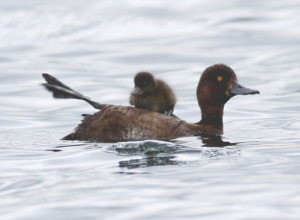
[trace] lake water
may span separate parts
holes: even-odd
[[[72,1],[9,0],[0,3],[0,183],[0,219],[9,219],[208,219],[300,219],[300,49],[300,2],[296,0],[250,1],[237,0],[223,1],[172,0],[162,1],[139,1],[135,0],[119,1],[76,0]],[[72,131],[81,120],[81,114],[96,112],[93,108],[83,101],[73,100],[56,100],[39,85],[44,82],[40,73],[48,72],[82,93],[101,103],[128,105],[129,94],[133,86],[133,77],[139,71],[146,70],[167,81],[175,91],[178,101],[174,114],[189,122],[197,122],[201,118],[195,94],[197,84],[203,70],[214,63],[226,63],[235,70],[241,84],[261,91],[260,95],[233,97],[225,107],[223,142],[229,142],[223,147],[198,137],[182,138],[169,142],[155,141],[128,142],[107,144],[59,140]]]

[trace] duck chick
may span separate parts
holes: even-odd
[[[130,96],[130,104],[135,106],[137,108],[147,109],[148,110],[166,114],[171,115],[173,112],[176,101],[175,95],[171,88],[163,81],[155,78],[151,73],[147,72],[140,72],[135,76],[134,81],[135,86]]]

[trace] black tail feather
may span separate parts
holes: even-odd
[[[42,74],[42,75],[46,82],[52,85],[54,85],[62,87],[72,91],[74,91],[73,89],[67,86],[54,77],[49,74],[45,73]]]
[[[48,91],[52,92],[54,98],[76,99],[80,99],[85,101],[87,102],[95,108],[98,109],[100,109],[104,106],[99,103],[93,101],[89,98],[77,92],[64,84],[58,80],[54,77],[49,74],[45,73],[42,74],[47,83],[42,84]]]

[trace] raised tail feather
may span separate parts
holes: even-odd
[[[53,96],[53,97],[57,98],[74,99],[79,99],[83,100],[87,102],[95,108],[97,109],[101,109],[103,106],[102,104],[92,101],[91,99],[72,89],[64,84],[54,77],[49,74],[45,73],[41,74],[47,83],[42,84],[48,91],[52,92]]]
[[[49,74],[45,73],[42,74],[42,75],[46,82],[52,85],[54,85],[62,87],[69,90],[74,91],[74,90],[64,84],[54,77]]]

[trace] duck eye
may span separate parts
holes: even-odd
[[[222,76],[218,76],[217,80],[220,82],[224,79],[223,78]]]
[[[142,85],[143,83],[143,86],[146,86],[150,83],[147,81],[143,81]]]

